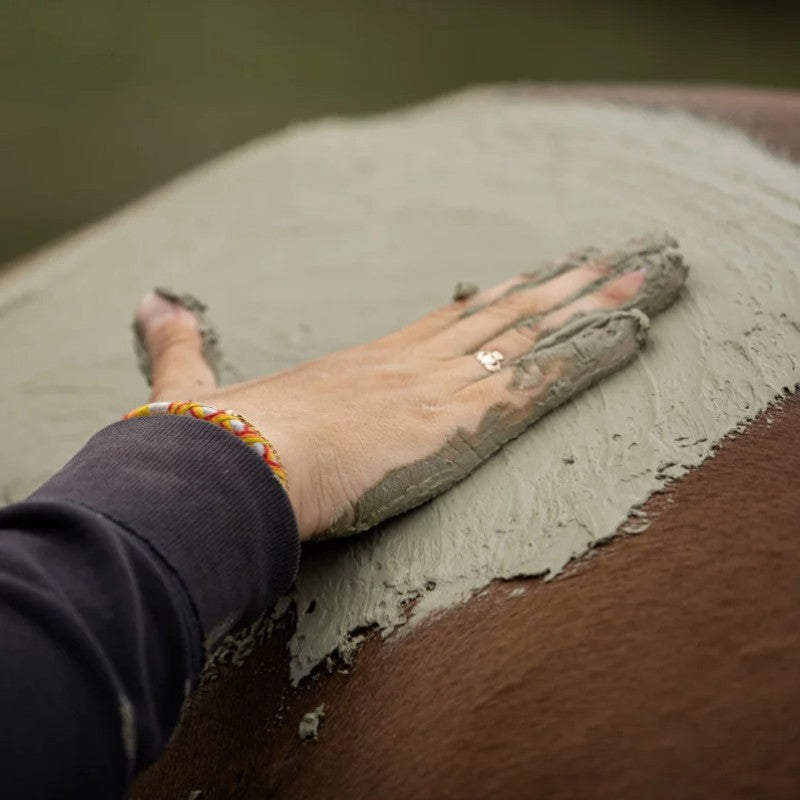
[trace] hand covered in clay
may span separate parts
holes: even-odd
[[[582,250],[533,274],[524,274],[480,293],[460,285],[452,302],[389,336],[262,378],[220,389],[209,361],[214,343],[204,336],[202,317],[189,302],[165,293],[147,295],[138,307],[136,324],[152,389],[151,400],[193,400],[240,413],[276,445],[289,477],[289,494],[303,540],[356,533],[420,504],[449,488],[545,413],[631,361],[644,343],[650,316],[667,307],[677,297],[688,270],[670,236],[651,236],[632,241],[613,253]],[[493,372],[474,355],[479,351],[503,354]]]

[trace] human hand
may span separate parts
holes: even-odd
[[[673,302],[688,274],[674,240],[665,236],[633,240],[617,251],[603,255],[593,250],[582,251],[540,272],[522,275],[485,291],[456,300],[404,328],[371,343],[344,350],[265,378],[220,388],[205,357],[197,318],[187,309],[152,292],[141,301],[136,317],[152,366],[152,400],[194,400],[220,408],[231,408],[246,418],[276,446],[288,474],[290,499],[303,540],[359,532],[432,498],[463,478],[505,443],[545,413],[633,359],[645,339],[648,318]],[[476,350],[503,354],[499,371],[489,371],[475,356]]]

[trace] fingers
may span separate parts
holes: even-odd
[[[479,294],[469,297],[469,307],[462,312],[462,316],[467,316],[477,312],[487,305],[505,295],[523,288],[532,288],[556,277],[568,271],[592,261],[601,261],[599,249],[592,247],[587,247],[572,252],[563,258],[546,264],[536,271],[520,275]]]
[[[523,319],[540,315],[558,307],[584,291],[608,275],[608,268],[597,262],[588,262],[556,277],[528,288],[526,283],[520,283],[518,287],[504,293],[493,302],[473,314],[461,318],[431,340],[431,345],[444,355],[454,355],[472,352],[486,342],[499,335]]]
[[[591,247],[578,250],[560,260],[549,263],[535,273],[522,274],[476,294],[472,285],[458,284],[454,296],[459,298],[370,346],[377,350],[378,345],[394,347],[424,342],[430,343],[431,351],[445,357],[474,352],[486,342],[527,319],[549,313],[589,292],[594,285],[618,275],[646,269],[645,285],[639,294],[617,307],[639,308],[649,315],[658,313],[674,300],[685,280],[687,269],[677,249],[677,242],[668,234],[653,234],[630,240],[618,249],[603,253]]]
[[[186,401],[207,395],[218,387],[214,372],[206,360],[203,351],[203,339],[198,321],[194,314],[183,306],[156,292],[150,292],[141,299],[136,314],[135,326],[141,365],[152,386],[150,401],[169,400],[179,400]]]
[[[534,280],[534,274],[522,274],[494,286],[486,290],[463,296],[460,298],[464,301],[464,307],[460,311],[459,316],[468,316],[505,295]],[[454,299],[459,299],[458,291],[454,295]],[[456,287],[457,291],[461,284]]]
[[[470,308],[480,308],[528,280],[525,276],[517,276],[482,292],[473,292],[474,284],[458,283],[454,289],[453,302],[437,309],[400,330],[382,338],[379,342],[389,347],[395,347],[401,344],[410,344],[428,339],[446,329],[463,316],[470,313]]]
[[[506,409],[503,419],[498,419],[492,435],[506,441],[519,433],[546,413],[600,380],[623,367],[636,357],[645,341],[649,324],[648,318],[637,310],[625,311],[602,311],[579,318],[541,341],[539,345],[488,379],[476,382],[462,391],[468,402],[479,402],[486,408],[499,407]]]
[[[424,340],[446,329],[460,318],[472,315],[504,296],[524,288],[531,288],[595,259],[600,251],[594,247],[587,247],[572,252],[563,258],[550,262],[533,272],[521,274],[482,291],[478,291],[474,284],[463,282],[457,283],[453,293],[453,302],[430,313],[403,329],[380,340],[390,346],[396,346],[399,342],[410,343]]]
[[[466,314],[431,339],[431,346],[444,355],[473,352],[478,349],[498,350],[510,356],[519,355],[538,340],[542,331],[558,327],[576,315],[604,308],[637,308],[650,316],[660,312],[674,301],[686,280],[688,269],[677,248],[677,243],[667,234],[645,236],[630,241],[617,250],[598,256],[595,251],[586,250],[550,267],[544,277],[516,279],[505,284],[506,290],[492,302]]]
[[[666,236],[662,247],[644,256],[641,260],[646,262],[644,283],[635,297],[623,307],[636,308],[652,317],[669,307],[678,296],[687,278],[688,268],[677,248],[677,242]]]
[[[596,311],[623,307],[638,295],[645,283],[645,273],[642,269],[608,280],[599,289],[538,318],[530,323],[523,323],[482,344],[481,350],[501,352],[505,359],[512,360],[525,355],[545,335],[560,328],[578,316]]]

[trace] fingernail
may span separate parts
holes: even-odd
[[[148,327],[154,322],[174,313],[176,306],[172,303],[153,291],[149,291],[142,297],[137,310],[137,318],[143,326]]]
[[[641,285],[646,279],[648,272],[647,267],[643,267],[636,270],[630,274],[637,276],[639,279],[639,285]]]

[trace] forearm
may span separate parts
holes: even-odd
[[[0,635],[4,644],[0,658],[0,713],[4,720],[2,753],[14,754],[0,770],[0,796],[48,797],[75,794],[85,798],[119,796],[136,770],[156,759],[169,739],[188,691],[195,684],[204,660],[204,642],[261,611],[289,587],[296,571],[299,547],[293,515],[283,489],[255,455],[228,433],[207,423],[187,418],[159,417],[117,423],[101,432],[57,475],[25,502],[0,510]]]

